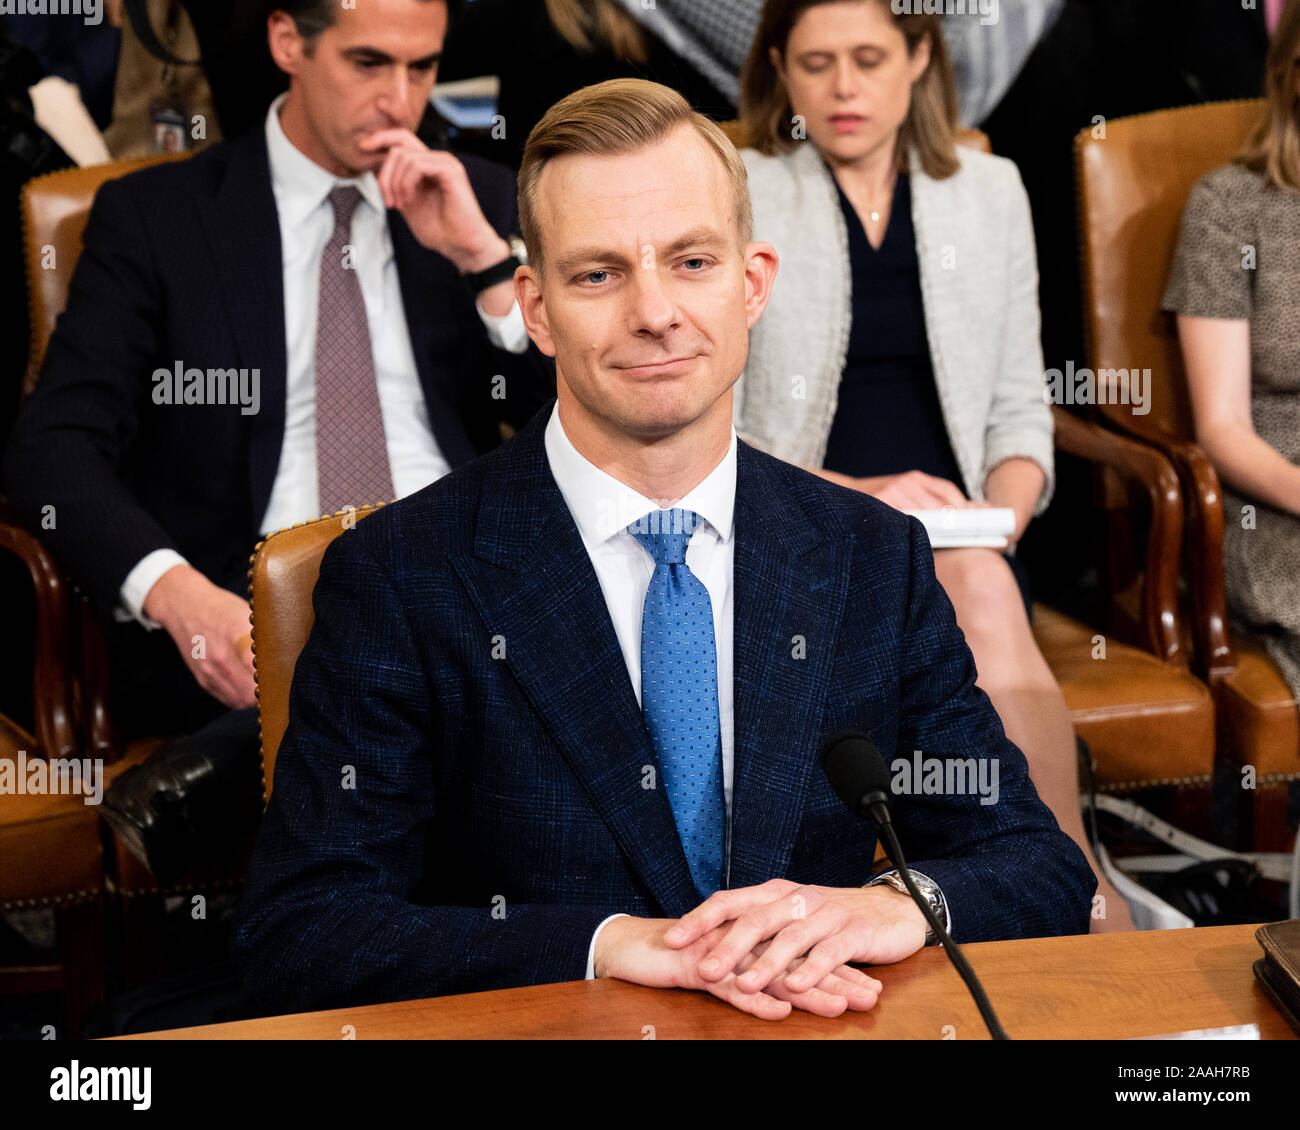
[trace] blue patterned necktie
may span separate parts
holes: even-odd
[[[673,509],[652,512],[626,528],[654,558],[655,566],[645,598],[641,641],[643,714],[659,761],[661,775],[694,882],[704,898],[723,886],[725,814],[718,705],[714,621],[709,592],[685,563],[686,547],[701,519],[692,511]]]

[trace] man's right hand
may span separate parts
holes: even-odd
[[[251,626],[249,605],[246,601],[213,583],[189,564],[178,564],[166,572],[149,590],[143,606],[144,614],[164,626],[175,643],[185,664],[203,689],[232,710],[256,705],[252,652],[238,642],[249,634]]]
[[[608,976],[651,987],[680,988],[706,991],[741,1010],[763,1019],[778,1020],[787,1017],[794,1007],[822,1016],[838,1016],[847,1009],[866,1011],[875,1006],[882,984],[856,968],[841,964],[811,989],[795,993],[776,981],[761,991],[746,991],[738,986],[735,979],[760,957],[767,943],[761,943],[735,967],[734,972],[713,983],[700,978],[697,965],[728,931],[730,922],[717,927],[682,949],[674,949],[664,944],[663,936],[674,920],[627,917],[616,918],[605,924],[597,936],[593,967],[596,977]],[[790,964],[791,971],[804,961],[801,957]]]

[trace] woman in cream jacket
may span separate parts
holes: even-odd
[[[769,306],[751,333],[749,359],[735,399],[737,431],[747,442],[847,487],[864,491],[902,510],[992,504],[1015,511],[1014,543],[1050,499],[1053,480],[1052,418],[1044,393],[1034,244],[1027,196],[1012,162],[955,146],[956,95],[938,16],[894,14],[888,0],[768,0],[742,80],[741,121],[752,147],[743,150],[754,208],[755,236],[773,244],[781,260]],[[969,547],[936,551],[935,567],[971,648],[980,684],[998,710],[1008,735],[1025,754],[1038,791],[1100,876],[1093,930],[1131,929],[1125,903],[1101,876],[1084,832],[1080,810],[1076,744],[1064,699],[1031,634],[1026,580],[1011,552]]]

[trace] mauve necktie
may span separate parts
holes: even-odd
[[[360,506],[393,499],[394,494],[364,302],[352,254],[344,264],[345,247],[350,241],[351,220],[362,195],[355,186],[339,185],[328,194],[335,220],[334,231],[321,257],[316,354],[316,453],[320,511],[328,515],[349,505]]]
[[[652,512],[626,528],[654,558],[655,566],[645,598],[641,640],[642,706],[673,815],[695,885],[703,898],[723,887],[725,816],[718,703],[713,610],[708,591],[685,563],[686,547],[701,518],[692,511],[673,509]]]

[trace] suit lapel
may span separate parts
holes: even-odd
[[[268,503],[279,460],[285,422],[286,356],[282,258],[278,214],[271,185],[264,133],[258,129],[232,146],[231,159],[209,209],[199,209],[207,230],[216,265],[219,292],[230,316],[242,366],[260,370],[260,411],[251,418],[249,451],[251,504],[254,521],[259,523]]]
[[[490,633],[503,637],[507,664],[629,860],[667,917],[679,917],[699,903],[664,789],[644,787],[644,768],[657,762],[593,566],[546,460],[543,438],[548,413],[542,413],[507,447],[511,457],[498,459],[485,478],[477,517],[475,551],[451,561]]]
[[[420,244],[399,212],[390,209],[387,217],[404,310],[418,377],[429,413],[429,421],[443,455],[454,468],[478,455],[464,430],[454,418],[456,397],[446,385],[449,365],[453,364],[456,355],[445,338],[460,317],[477,316],[470,304],[464,312],[457,310],[445,288],[449,285],[462,286],[450,261]],[[434,356],[444,358],[444,367],[438,370],[433,363]]]
[[[811,773],[820,772],[815,764],[838,630],[848,585],[850,545],[848,538],[832,538],[810,521],[779,476],[778,465],[741,442],[738,446],[734,573],[734,700],[735,748],[729,888],[755,885],[785,874],[802,817]]]
[[[419,272],[414,261],[421,252],[428,254],[416,240],[399,212],[389,209],[387,219],[402,296],[403,308],[409,331],[418,377],[427,399],[433,377],[430,365],[430,353],[433,325],[434,303],[429,301],[428,289],[429,271]]]

